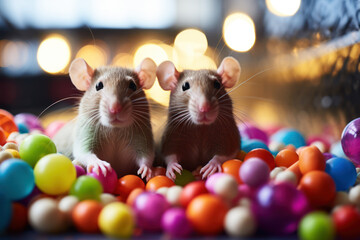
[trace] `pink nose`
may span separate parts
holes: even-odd
[[[208,103],[204,103],[199,106],[199,110],[201,113],[205,113],[209,112],[210,108],[210,104]]]
[[[119,103],[118,102],[111,104],[109,107],[109,111],[111,114],[115,114],[121,112],[122,109],[122,105]]]

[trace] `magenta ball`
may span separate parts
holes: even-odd
[[[137,224],[141,229],[151,231],[160,231],[162,226],[161,222],[163,214],[170,208],[170,204],[169,204],[164,196],[160,194],[152,192],[143,192],[135,199],[133,207],[136,216],[136,220]]]
[[[215,193],[214,190],[214,186],[217,180],[223,176],[224,176],[225,173],[216,173],[212,175],[206,180],[205,185],[206,188],[209,192],[214,194]]]
[[[114,193],[116,187],[118,183],[118,179],[115,170],[111,170],[113,171],[108,171],[106,176],[103,175],[101,171],[100,172],[99,174],[98,174],[94,172],[89,173],[86,175],[96,178],[102,184],[104,193]]]
[[[347,125],[344,129],[342,133],[341,140],[342,147],[345,154],[351,161],[358,165],[360,165],[360,118],[356,118],[349,123]]]
[[[169,209],[163,214],[162,219],[162,226],[163,230],[173,238],[184,238],[190,236],[192,232],[192,227],[189,221],[186,216],[186,212],[184,209],[180,208],[173,208]]]
[[[51,138],[53,138],[58,131],[65,125],[65,122],[61,121],[55,121],[51,123],[50,123],[46,129],[45,132],[45,134]]]
[[[269,179],[270,170],[267,164],[262,160],[258,158],[250,158],[244,162],[240,168],[239,173],[241,179],[244,183],[253,188],[259,187],[261,185],[266,183]]]
[[[293,185],[288,183],[281,183],[277,184],[273,184],[265,185],[258,190],[254,197],[251,207],[256,218],[259,229],[265,232],[273,234],[290,234],[295,232],[301,219],[310,209],[307,199],[304,194]]]
[[[76,170],[77,178],[81,176],[86,174],[86,172],[84,168],[78,165],[74,165]]]
[[[260,129],[252,125],[252,124],[247,123],[239,126],[239,130],[242,137],[250,139],[254,139],[259,140],[267,144],[269,143],[269,139],[267,133],[266,133]]]
[[[21,114],[17,114],[14,118],[14,120],[16,124],[20,124],[20,123],[24,124],[29,128],[27,129],[33,130],[35,129],[43,131],[44,130],[42,126],[41,122],[38,117],[32,114],[28,113],[19,113]]]

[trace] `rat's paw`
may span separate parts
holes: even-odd
[[[153,174],[152,175],[152,171],[151,168],[144,164],[141,164],[141,165],[137,173],[137,174],[141,176],[141,178],[145,178],[146,176],[146,181],[149,181]]]
[[[101,160],[94,155],[94,156],[87,159],[88,164],[87,165],[87,173],[94,172],[99,175],[101,169],[102,174],[106,177],[107,173],[112,171],[112,167],[111,166],[108,162]]]
[[[181,174],[181,173],[183,169],[181,165],[179,163],[175,162],[172,162],[167,165],[166,176],[173,180],[177,179],[176,178],[175,171],[180,174]]]
[[[200,174],[202,174],[202,178],[204,179],[208,177],[217,172],[221,172],[222,171],[221,164],[218,160],[214,159],[211,159],[208,164],[203,167],[200,171]]]

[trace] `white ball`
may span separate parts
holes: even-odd
[[[158,193],[166,197],[168,189],[170,188],[167,187],[162,187],[158,189],[157,188],[156,193]]]
[[[254,234],[256,230],[256,222],[254,217],[250,209],[246,207],[239,206],[239,207],[232,208],[227,214],[225,218],[225,230],[230,236],[239,237],[248,237]]]
[[[100,202],[101,202],[103,206],[105,206],[110,203],[115,202],[119,201],[118,200],[114,195],[107,193],[102,193],[100,196]]]
[[[167,190],[166,197],[167,201],[173,206],[181,206],[180,200],[180,196],[183,190],[184,189],[180,186],[172,186]]]
[[[339,191],[340,192],[336,192],[336,195],[333,203],[333,207],[344,205],[350,204],[349,196],[347,192]]]
[[[352,187],[349,192],[349,198],[350,202],[358,206],[360,206],[360,185],[355,185],[357,186]]]
[[[65,214],[61,212],[58,208],[57,203],[54,199],[48,198],[42,198],[33,203],[30,207],[28,215],[30,224],[35,230],[46,233],[57,233],[65,230],[67,226],[67,223]]]
[[[285,182],[290,183],[296,186],[297,184],[297,176],[291,171],[282,171],[277,174],[275,178],[275,183]]]
[[[226,174],[225,174],[220,177],[217,180],[214,184],[214,190],[215,194],[227,200],[233,200],[238,194],[238,184],[234,177],[230,175]]]
[[[275,167],[270,173],[270,179],[275,179],[275,178],[277,175],[278,174],[283,171],[286,170],[282,167]]]
[[[63,212],[64,213],[71,214],[72,211],[76,204],[80,202],[79,201],[75,196],[69,195],[64,197],[59,201],[58,206],[59,210]]]

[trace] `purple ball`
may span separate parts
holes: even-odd
[[[330,153],[326,152],[327,153],[323,153],[323,155],[325,159],[325,161],[326,161],[334,157],[334,155]]]
[[[77,178],[81,176],[86,174],[86,172],[84,168],[78,165],[74,165],[76,170],[77,176]]]
[[[133,208],[135,212],[137,225],[144,230],[155,231],[161,231],[161,220],[164,213],[170,208],[170,204],[169,204],[164,196],[160,194],[152,192],[144,192],[139,195],[135,200]]]
[[[240,168],[239,173],[240,177],[244,183],[253,188],[259,187],[260,185],[264,184],[269,180],[270,170],[267,164],[263,160],[254,157],[249,159],[244,162]]]
[[[183,238],[188,237],[191,235],[192,231],[192,227],[189,221],[186,216],[186,212],[184,209],[180,208],[171,208],[164,213],[161,221],[163,230],[173,238]]]
[[[301,219],[310,209],[307,199],[304,194],[293,185],[288,183],[280,183],[278,184],[271,184],[265,185],[258,190],[251,205],[252,210],[256,218],[259,228],[260,229],[268,233],[275,234],[289,234],[295,232]]]
[[[347,125],[344,129],[342,133],[341,140],[342,147],[346,156],[350,158],[350,160],[356,164],[356,165],[360,165],[360,118],[356,118],[349,123]]]
[[[31,130],[37,129],[38,130],[44,131],[41,122],[38,118],[38,117],[32,114],[28,113],[20,113],[22,114],[17,114],[14,118],[14,120],[16,124],[20,124],[20,123],[24,124]]]
[[[115,190],[118,183],[118,179],[115,170],[111,170],[113,171],[108,171],[106,176],[105,177],[101,171],[100,172],[99,174],[98,174],[94,172],[87,173],[87,175],[96,178],[102,184],[104,193],[114,193]]]
[[[249,123],[244,123],[239,126],[239,129],[241,136],[250,139],[254,139],[259,140],[267,144],[269,143],[269,139],[267,134],[265,132]]]

